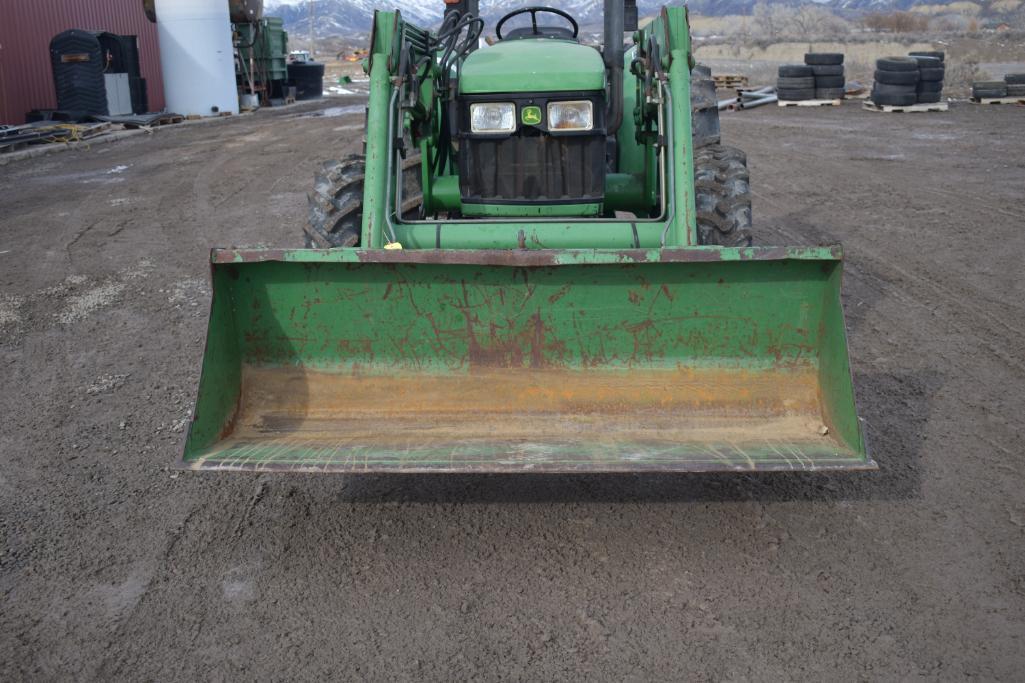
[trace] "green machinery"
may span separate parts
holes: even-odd
[[[288,46],[288,35],[283,26],[283,20],[279,17],[264,17],[255,20],[233,24],[233,31],[236,54],[236,79],[241,93],[259,95],[262,104],[267,104],[269,100],[283,97],[288,78],[287,68]]]
[[[841,248],[752,246],[750,188],[744,153],[720,143],[711,75],[693,62],[685,7],[668,7],[640,31],[631,0],[605,0],[605,49],[579,44],[574,18],[551,8],[527,8],[506,16],[495,28],[498,43],[478,48],[484,24],[465,0],[450,8],[438,32],[411,25],[396,12],[376,13],[368,66],[371,86],[364,155],[326,163],[312,190],[304,249],[264,250],[217,249],[212,252],[213,302],[198,401],[180,465],[191,469],[324,472],[574,472],[873,469],[856,412],[840,296]]]

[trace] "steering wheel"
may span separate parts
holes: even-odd
[[[579,26],[576,20],[568,13],[560,9],[551,7],[539,6],[531,6],[512,11],[501,18],[496,27],[496,35],[499,40],[503,40],[502,29],[507,21],[522,14],[529,13],[531,17],[533,35],[541,35],[538,29],[537,14],[541,12],[554,14],[564,19],[570,23],[573,29],[572,38],[577,39],[579,32]]]

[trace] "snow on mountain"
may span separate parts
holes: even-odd
[[[314,0],[314,23],[318,37],[368,32],[375,9],[399,9],[404,17],[415,23],[426,26],[433,26],[440,22],[444,9],[444,0]],[[265,0],[266,13],[283,18],[287,30],[304,35],[309,31],[310,12],[308,0]],[[560,8],[570,13],[584,26],[601,23],[602,3],[597,0],[545,0],[544,4]],[[492,27],[498,18],[511,11],[532,4],[531,0],[481,0],[481,13]],[[639,4],[642,13],[653,12],[665,2],[661,0],[640,0]]]
[[[314,0],[313,5],[317,37],[342,36],[368,33],[375,9],[399,9],[404,17],[417,24],[427,27],[434,27],[440,22],[444,8],[444,0]],[[571,14],[584,26],[594,29],[601,24],[603,3],[599,0],[480,0],[481,12],[491,29],[497,19],[508,12],[532,4],[546,4],[563,9]],[[843,14],[877,11],[905,10],[926,0],[767,0],[788,5],[815,3]],[[267,14],[282,17],[288,30],[305,36],[309,30],[310,14],[308,0],[264,0]],[[697,15],[716,16],[749,14],[758,0],[689,0],[688,4]],[[653,14],[663,5],[680,0],[638,0],[641,16]],[[957,0],[930,0],[937,4],[951,3]]]

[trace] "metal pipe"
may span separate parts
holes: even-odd
[[[624,96],[623,92],[624,82],[624,48],[623,44],[624,24],[624,0],[604,0],[604,40],[603,57],[609,77],[609,101],[607,123],[607,131],[609,135],[616,135],[623,121]]]
[[[759,99],[741,102],[738,106],[739,109],[751,109],[778,101],[778,96],[774,94]]]
[[[731,99],[723,100],[719,100],[717,107],[719,111],[724,111],[735,105],[739,102],[739,98],[733,98]]]
[[[775,86],[765,86],[761,88],[755,89],[738,90],[738,97],[749,99],[756,98],[766,95],[775,93]]]

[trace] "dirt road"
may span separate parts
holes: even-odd
[[[1022,416],[1025,403],[1025,108],[956,106],[947,115],[874,115],[851,103],[841,109],[763,109],[724,116],[726,136],[749,152],[762,242],[844,242],[847,254],[845,293],[856,387],[879,473],[829,476],[333,477],[193,474],[171,471],[197,384],[208,295],[205,261],[209,245],[298,245],[308,182],[322,157],[359,148],[360,116],[299,118],[293,110],[174,130],[0,167],[0,591],[0,680],[340,679],[711,679],[1018,678],[1025,667],[1025,503]]]

